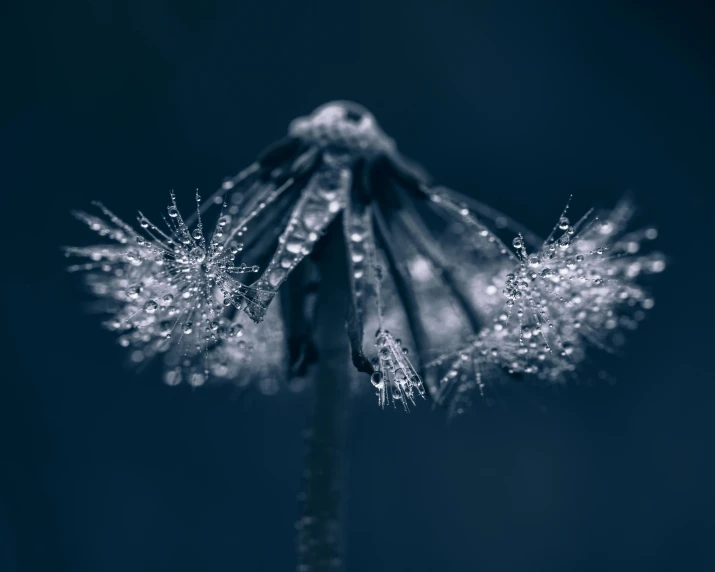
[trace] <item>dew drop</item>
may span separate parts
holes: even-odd
[[[281,283],[284,279],[286,275],[285,271],[281,269],[275,269],[268,275],[268,281],[269,285],[273,288],[277,288]]]
[[[164,378],[165,383],[170,386],[174,386],[178,385],[181,381],[181,372],[178,368],[173,370],[170,370],[165,373]]]
[[[206,256],[204,249],[196,245],[190,252],[191,259],[195,262],[200,263],[205,260]]]
[[[374,387],[378,388],[382,387],[383,383],[383,376],[382,372],[378,371],[375,371],[371,376],[371,382]]]
[[[137,285],[127,288],[127,289],[125,293],[128,298],[131,299],[137,299],[141,290],[141,287]]]
[[[286,250],[291,253],[296,254],[300,253],[303,244],[301,241],[293,240],[289,240],[286,244]]]

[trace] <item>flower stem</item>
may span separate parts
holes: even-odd
[[[301,517],[298,523],[298,572],[334,572],[343,570],[342,552],[343,546],[341,509],[342,469],[341,462],[345,428],[345,413],[349,383],[347,369],[350,360],[346,332],[347,297],[348,291],[344,246],[339,225],[333,225],[319,259],[321,278],[316,307],[316,325],[315,338],[319,353],[319,360],[313,379],[315,394],[314,410],[310,427],[305,431],[307,450],[306,466],[303,476],[303,493],[301,497]]]

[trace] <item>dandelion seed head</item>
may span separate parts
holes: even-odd
[[[516,256],[503,279],[501,292],[494,283],[476,293],[477,304],[491,311],[490,323],[457,352],[444,354],[430,364],[445,372],[440,381],[440,387],[473,385],[477,377],[482,385],[499,371],[514,375],[526,374],[553,383],[562,383],[573,377],[577,367],[587,356],[589,345],[611,352],[623,342],[622,330],[634,330],[645,317],[645,311],[653,307],[653,299],[639,280],[647,275],[662,272],[667,264],[660,253],[642,254],[645,244],[658,235],[652,228],[629,232],[627,226],[633,215],[633,206],[625,200],[610,212],[588,213],[573,226],[565,214],[560,217],[551,236],[536,249],[530,248],[521,233],[512,239],[512,248]],[[505,272],[503,262],[496,266],[497,274]],[[487,270],[482,276],[495,276]],[[451,393],[462,393],[450,388]]]
[[[69,270],[86,271],[86,280],[91,292],[103,302],[102,310],[110,317],[104,322],[106,328],[117,333],[119,344],[130,350],[130,361],[138,364],[164,353],[168,369],[164,380],[172,386],[184,381],[194,386],[202,385],[212,377],[222,377],[223,365],[245,361],[252,347],[245,341],[243,321],[239,312],[248,304],[246,293],[251,289],[242,281],[258,269],[243,262],[236,264],[236,256],[243,248],[236,240],[222,241],[226,217],[221,213],[213,230],[207,232],[200,217],[193,229],[185,223],[172,192],[164,223],[161,228],[140,213],[138,217],[139,230],[128,225],[99,203],[100,216],[80,212],[75,215],[92,230],[117,244],[66,248],[67,255],[87,259],[91,262],[72,265]],[[226,359],[227,355],[236,356],[244,352],[242,359]],[[195,201],[200,205],[198,192]]]

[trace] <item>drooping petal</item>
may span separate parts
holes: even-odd
[[[294,268],[313,250],[314,246],[328,226],[345,207],[352,179],[351,171],[343,165],[325,160],[308,182],[292,212],[289,222],[280,236],[277,248],[260,278],[252,285],[254,289],[251,298],[254,303],[247,306],[246,311],[253,320],[259,322],[263,319],[266,309],[280,287]]]

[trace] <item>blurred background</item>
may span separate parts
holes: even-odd
[[[0,571],[279,571],[295,567],[294,527],[303,451],[300,434],[310,410],[310,395],[239,396],[233,388],[165,388],[157,364],[137,374],[126,369],[124,352],[91,314],[78,275],[67,275],[60,245],[86,245],[95,237],[68,213],[98,198],[130,221],[135,210],[162,213],[172,187],[184,204],[197,187],[207,195],[286,131],[288,121],[333,98],[352,99],[370,108],[404,153],[420,162],[440,181],[512,215],[546,235],[572,192],[574,213],[611,204],[630,190],[641,207],[640,222],[657,224],[670,267],[652,283],[657,305],[618,360],[595,354],[585,382],[606,366],[616,383],[585,383],[554,392],[516,385],[451,422],[425,404],[410,413],[379,409],[370,392],[354,402],[348,434],[347,571],[714,571],[713,530],[713,399],[711,218],[715,204],[715,76],[712,15],[704,3],[521,1],[428,2],[421,0],[268,2],[135,0],[48,1],[3,4],[0,164],[3,224],[3,371],[0,392]]]

